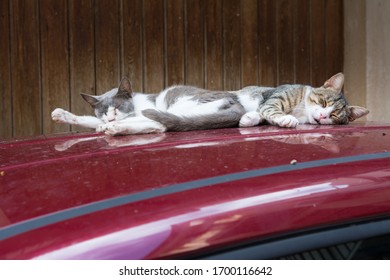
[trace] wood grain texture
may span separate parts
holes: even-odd
[[[40,22],[41,46],[42,86],[42,93],[43,133],[48,134],[63,131],[63,128],[52,121],[50,117],[51,111],[56,108],[60,103],[64,108],[69,108],[70,102],[70,95],[65,93],[69,93],[69,55],[68,48],[69,44],[68,40],[67,3],[65,0],[44,0],[40,2]]]
[[[185,81],[187,85],[188,84],[200,87],[205,87],[204,80],[204,18],[203,1],[193,0],[186,0],[186,47],[185,51],[186,57],[185,67],[186,75]]]
[[[259,9],[259,68],[260,74],[259,81],[261,85],[269,86],[273,86],[277,84],[278,69],[277,64],[277,27],[278,27],[276,18],[277,14],[276,5],[277,2],[273,0],[261,0],[258,5]]]
[[[311,19],[310,17],[311,25],[311,39],[312,61],[311,68],[312,86],[321,86],[326,80],[327,75],[326,66],[326,51],[325,47],[326,37],[326,24],[325,26],[326,13],[325,4],[326,0],[312,0],[310,10],[311,8]]]
[[[218,90],[223,88],[223,60],[222,29],[222,0],[209,0],[205,2],[205,48],[205,87],[209,89],[214,89]]]
[[[78,115],[93,114],[92,108],[81,97],[79,93],[96,94],[95,79],[95,52],[94,29],[94,7],[93,0],[68,0],[69,34],[69,47],[70,97],[70,110]],[[81,131],[88,130],[78,127],[72,127],[72,130]],[[60,107],[64,108],[65,104],[56,104],[56,107]]]
[[[134,91],[139,92],[144,91],[143,62],[144,47],[143,46],[143,0],[133,0],[131,1],[123,0],[121,11],[122,15],[122,57],[121,61],[122,77],[126,76],[131,80],[133,89]]]
[[[0,42],[0,63],[0,138],[12,138],[12,126],[13,122],[12,113],[12,105],[11,82],[11,64],[10,41],[10,17],[9,10],[10,6],[8,1],[0,1],[0,33],[3,39]]]
[[[294,63],[295,62],[294,51],[295,47],[294,42],[294,28],[293,11],[294,5],[293,1],[289,0],[278,0],[277,5],[277,17],[278,21],[277,30],[277,38],[278,75],[278,84],[289,84],[295,82]]]
[[[295,0],[293,14],[294,12],[294,41],[295,49],[294,47],[295,67],[295,81],[304,84],[311,84],[311,54],[310,41],[311,37],[310,30],[310,1],[308,4],[306,0]]]
[[[224,90],[238,90],[241,86],[241,42],[240,23],[241,19],[240,10],[240,2],[235,0],[224,0],[223,5],[223,45],[224,53],[223,70]]]
[[[147,92],[159,92],[165,87],[164,58],[164,52],[165,48],[164,39],[164,1],[144,0],[144,17],[144,44],[143,42],[144,50],[144,90]]]
[[[131,79],[134,91],[158,92],[168,85],[184,83],[217,90],[226,89],[231,90],[254,84],[272,86],[284,83],[310,83],[314,86],[320,86],[331,75],[343,69],[343,2],[336,0],[86,0],[3,0],[0,4],[0,36],[9,40],[0,41],[0,75],[1,113],[0,136],[5,138],[82,129],[53,123],[50,118],[50,112],[56,107],[61,107],[80,115],[93,113],[90,106],[80,98],[79,93],[100,94],[116,86],[124,75]]]
[[[343,71],[342,64],[343,66],[343,53],[339,51],[343,48],[343,30],[338,27],[343,25],[342,1],[334,0],[327,0],[326,3],[326,24],[325,28],[326,40],[326,76],[330,77],[335,74]]]
[[[258,43],[259,39],[258,24],[258,0],[248,0],[246,1],[241,1],[240,11],[241,17],[241,31],[240,29],[241,37],[241,83],[242,87],[249,85],[254,85],[259,84],[259,50]]]
[[[185,56],[183,51],[185,47],[184,29],[185,15],[185,1],[181,0],[167,0],[166,5],[166,50],[165,61],[166,85],[168,86],[176,84],[183,84],[185,80]]]
[[[19,0],[14,1],[10,1],[11,9],[11,69],[12,89],[13,123],[13,136],[19,136],[36,135],[42,133],[42,106],[40,66],[41,65],[40,56],[39,27],[39,4],[38,0],[25,1]]]
[[[118,86],[120,79],[120,62],[121,58],[120,56],[121,52],[120,37],[120,25],[119,0],[100,0],[95,2],[95,56],[96,90],[98,95]]]

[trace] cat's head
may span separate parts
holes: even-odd
[[[102,120],[106,123],[113,121],[117,121],[133,115],[134,109],[132,98],[132,89],[130,81],[126,78],[123,78],[118,88],[113,89],[99,96],[95,96],[81,93],[81,95],[85,101],[87,101],[94,109],[96,117]]]
[[[322,87],[314,88],[307,86],[305,88],[305,109],[309,122],[313,124],[346,124],[368,114],[369,112],[366,108],[355,106],[349,106],[347,101],[341,91],[344,83],[344,76],[342,73],[338,73],[326,81]]]

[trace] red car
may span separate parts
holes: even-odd
[[[93,133],[47,136],[31,139],[0,142],[0,259],[7,259],[205,259],[300,259],[371,259],[385,259],[390,257],[390,126],[372,123],[358,123],[344,126],[326,126],[300,125],[295,130],[267,126],[131,136],[111,137]]]

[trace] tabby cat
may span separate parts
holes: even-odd
[[[247,91],[255,93],[255,99],[260,101],[255,111],[250,111],[243,116],[240,121],[240,127],[246,127],[253,126],[258,124],[264,122],[282,127],[295,127],[299,124],[309,123],[310,124],[347,124],[369,113],[368,109],[357,106],[349,106],[347,101],[341,91],[344,83],[344,74],[338,73],[325,82],[323,86],[318,88],[302,85],[284,85],[274,88],[265,90],[261,92],[261,99],[256,92],[258,87],[251,87],[245,88],[241,91]]]
[[[346,124],[369,113],[364,107],[349,106],[341,91],[344,81],[344,75],[339,73],[327,80],[322,87],[316,88],[303,85],[285,85],[274,88],[253,86],[247,87],[237,91],[211,91],[194,87],[181,85],[170,87],[156,94],[132,93],[130,80],[124,78],[121,82],[118,89],[114,89],[100,96],[82,95],[85,100],[94,108],[96,117],[88,116],[77,116],[62,109],[55,109],[52,113],[53,120],[64,123],[73,124],[96,129],[109,135],[138,134],[171,131],[182,131],[234,127],[248,127],[257,125],[261,123],[267,123],[284,127],[295,127],[300,123],[323,124]]]

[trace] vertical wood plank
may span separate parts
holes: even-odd
[[[259,42],[258,33],[258,11],[257,0],[241,0],[241,26],[242,66],[241,81],[242,87],[249,85],[255,85],[259,83],[258,79],[259,75],[259,57],[258,40]]]
[[[70,108],[72,112],[78,115],[93,114],[93,111],[89,104],[81,98],[80,93],[96,94],[95,83],[95,62],[94,39],[94,6],[92,0],[69,0],[69,23],[70,75]],[[73,130],[86,130],[79,127],[72,127]]]
[[[343,71],[343,6],[343,2],[336,0],[326,0],[326,24],[325,28],[326,30],[326,58],[327,56],[326,65],[326,76],[330,77],[335,74]]]
[[[209,89],[216,90],[221,90],[223,87],[223,68],[222,63],[223,59],[222,36],[222,0],[207,0],[205,3],[205,33],[206,31],[205,38],[206,42],[205,43],[205,69],[206,67],[205,74],[205,87]]]
[[[266,86],[276,86],[277,82],[277,32],[276,17],[276,1],[272,0],[259,0],[259,67],[260,75],[259,80],[260,84]]]
[[[96,90],[99,95],[113,88],[118,86],[120,75],[120,35],[119,0],[100,0],[95,2],[95,31],[96,81]]]
[[[205,87],[204,78],[204,36],[203,1],[195,0],[187,0],[186,3],[186,48],[186,79],[185,83],[188,84],[200,87]]]
[[[10,36],[9,13],[9,1],[0,1],[0,35],[3,39],[0,42],[0,110],[0,139],[11,138],[12,136],[12,106],[11,83],[11,76],[10,53],[10,42],[9,40]]]
[[[235,0],[224,0],[223,5],[223,35],[224,63],[223,69],[224,71],[224,90],[235,90],[241,88],[241,46],[240,39],[241,41],[240,32],[240,2]]]
[[[144,87],[146,92],[160,92],[164,87],[164,22],[164,1],[144,0],[144,45]]]
[[[42,93],[43,133],[46,134],[70,130],[68,126],[61,126],[52,121],[50,115],[51,111],[57,107],[69,108],[69,65],[68,42],[67,0],[40,0],[40,26],[42,57],[41,56],[42,78]]]
[[[278,20],[278,84],[287,84],[295,82],[294,71],[294,38],[293,9],[293,2],[289,0],[278,0],[277,8]]]
[[[142,56],[143,58],[142,31],[142,14],[143,16],[142,4],[143,0],[134,0],[130,1],[124,0],[122,5],[123,9],[122,12],[123,24],[122,47],[123,54],[121,63],[122,71],[122,76],[126,76],[131,80],[133,89],[134,91],[141,92],[144,90],[143,85],[143,63]]]
[[[40,56],[39,33],[39,12],[37,0],[24,1],[19,0],[10,1],[11,7],[11,57],[13,100],[13,132],[14,136],[36,135],[42,133],[41,91],[40,74]]]
[[[311,0],[311,42],[312,64],[311,70],[312,72],[311,76],[312,78],[312,85],[317,87],[323,85],[326,79],[326,59],[327,61],[325,46],[325,39],[326,41],[325,32],[325,0]]]
[[[295,53],[294,55],[296,59],[295,62],[295,71],[296,83],[301,84],[311,84],[311,64],[310,41],[310,1],[302,0],[294,0],[294,23],[295,21],[294,42],[295,47],[294,49]]]
[[[166,85],[169,86],[175,84],[183,84],[185,80],[184,68],[184,50],[185,46],[184,39],[184,5],[185,1],[181,0],[167,0],[166,13],[166,42],[167,40],[166,49],[166,59],[165,63],[166,71]]]

